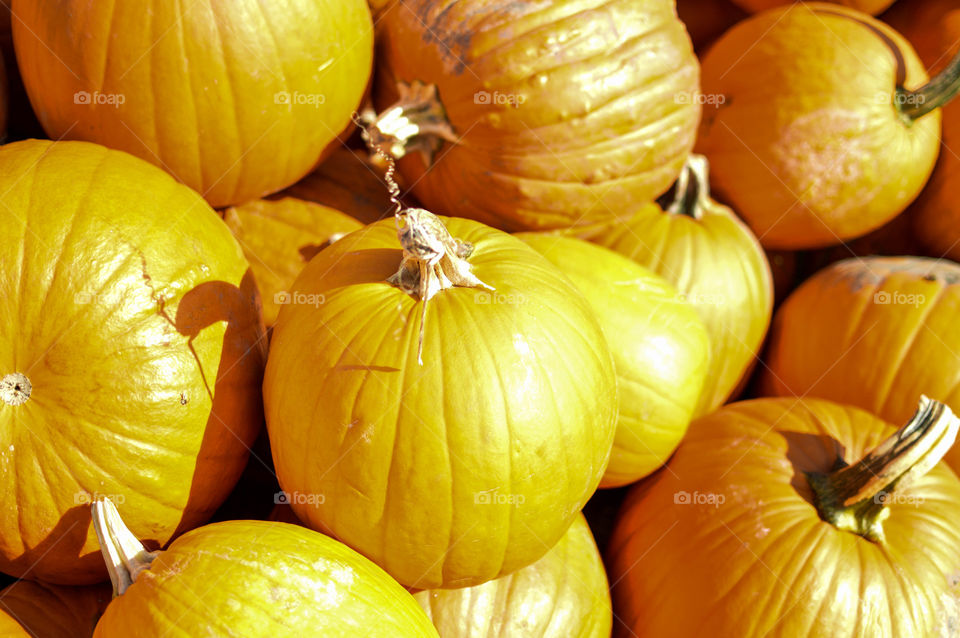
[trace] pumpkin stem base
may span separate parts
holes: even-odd
[[[398,83],[399,99],[378,116],[370,114],[363,115],[367,125],[362,133],[368,146],[379,149],[386,149],[393,158],[398,159],[412,151],[420,151],[425,155],[428,165],[432,164],[433,157],[444,141],[457,143],[459,139],[446,117],[446,113],[438,98],[436,86],[416,81],[410,84]]]
[[[806,476],[814,494],[815,505],[822,519],[839,529],[857,534],[877,543],[884,542],[883,521],[891,514],[887,506],[896,500],[893,492],[903,489],[924,475],[938,463],[954,443],[960,428],[960,421],[947,406],[924,396],[920,401],[918,409],[910,421],[855,464],[846,466],[826,474],[811,473]]]
[[[950,102],[960,91],[960,52],[958,52],[946,67],[926,84],[916,90],[908,90],[902,87],[897,87],[895,94],[895,104],[901,115],[909,124],[932,111]]]
[[[32,390],[32,384],[27,376],[21,373],[17,372],[6,375],[0,380],[0,399],[6,404],[12,406],[18,406],[24,404],[29,400]]]

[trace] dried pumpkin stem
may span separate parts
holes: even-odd
[[[32,385],[28,377],[23,374],[18,372],[14,372],[3,377],[0,381],[0,398],[6,405],[13,406],[18,406],[24,404],[29,400],[32,390]]]
[[[827,474],[808,473],[809,483],[814,492],[815,504],[822,519],[840,529],[858,534],[874,542],[884,542],[882,521],[890,514],[887,505],[891,502],[894,491],[903,489],[924,475],[937,464],[952,446],[960,429],[960,421],[946,405],[923,396],[920,401],[918,410],[908,423],[856,463]]]
[[[705,156],[695,154],[691,154],[686,161],[673,189],[673,199],[665,208],[666,213],[676,215],[684,215],[700,220],[703,215],[704,208],[709,206],[710,191],[709,189],[708,162]]]
[[[121,595],[134,583],[141,572],[148,569],[159,552],[149,552],[123,522],[114,504],[107,498],[94,500],[91,506],[93,524],[113,586],[115,596]]]
[[[909,90],[897,86],[896,95],[896,103],[903,116],[913,121],[950,102],[960,91],[960,52],[958,52],[946,67],[941,71],[925,85],[915,90]]]
[[[445,111],[438,98],[436,86],[415,81],[411,84],[401,83],[397,85],[399,96],[398,100],[378,116],[368,117],[366,137],[369,145],[374,148],[385,149],[394,159],[399,159],[411,151],[421,151],[426,155],[429,163],[444,140],[455,143],[459,140],[447,118]]]

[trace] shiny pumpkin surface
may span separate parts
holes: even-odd
[[[360,222],[338,210],[292,197],[282,197],[277,199],[263,199],[227,209],[223,214],[224,220],[240,244],[255,276],[262,298],[264,322],[271,327],[275,322],[281,306],[294,300],[293,282],[310,259],[334,239],[362,227]]]
[[[370,12],[364,0],[284,0],[265,3],[254,0],[237,0],[227,3],[204,0],[187,6],[172,0],[153,0],[131,3],[92,3],[81,0],[26,0],[14,4],[14,41],[23,80],[38,117],[51,138],[84,139],[129,152],[166,169],[217,207],[242,203],[281,189],[308,173],[325,149],[350,122],[350,115],[359,105],[371,70],[373,33]]]
[[[0,402],[0,571],[66,584],[101,582],[107,576],[90,520],[88,505],[95,494],[108,494],[123,503],[130,527],[145,541],[158,545],[207,519],[226,497],[243,468],[262,421],[260,387],[265,352],[255,284],[241,250],[222,221],[198,195],[153,166],[124,153],[83,142],[52,142],[29,140],[0,148],[0,189],[4,194],[4,231],[0,236],[0,381],[0,395],[10,396],[9,375],[23,374],[33,387],[25,401]]]
[[[33,581],[21,580],[0,591],[0,636],[7,638],[90,638],[100,617],[112,598],[109,584],[83,587],[68,587],[49,585]]]
[[[433,212],[472,218],[510,231],[560,228],[616,218],[630,202],[650,200],[666,190],[675,179],[693,143],[701,108],[694,98],[700,73],[686,30],[676,16],[673,0],[578,0],[567,2],[458,1],[404,0],[390,5],[378,23],[377,109],[384,110],[397,98],[396,82],[435,84],[446,116],[459,140],[440,149],[430,167],[419,152],[405,157],[399,164],[418,198]]]
[[[939,150],[940,111],[934,111],[909,124],[895,103],[895,89],[900,81],[908,89],[917,89],[928,78],[910,43],[886,25],[864,14],[833,4],[799,3],[753,16],[724,33],[703,59],[703,94],[724,97],[719,108],[705,108],[696,148],[710,159],[712,168],[711,184],[721,200],[728,202],[749,224],[765,247],[783,249],[813,248],[834,244],[866,233],[896,216],[917,196],[931,172]]]
[[[926,249],[926,253],[933,257],[947,257],[955,261],[960,260],[960,205],[957,184],[960,179],[960,162],[954,149],[960,147],[960,103],[953,100],[942,109],[942,147],[933,174],[920,196],[907,214],[913,218],[914,231]],[[928,70],[932,73],[944,67],[960,48],[960,0],[926,0],[922,2],[900,2],[884,17],[911,41]]]
[[[876,15],[882,12],[892,4],[895,0],[826,0],[832,4],[842,5],[846,7],[872,15]],[[738,5],[744,9],[755,13],[773,8],[791,4],[791,0],[732,0]]]
[[[198,528],[177,539],[140,574],[132,586],[109,606],[94,634],[95,638],[174,636],[284,637],[325,636],[356,638],[436,637],[436,631],[408,592],[374,564],[336,540],[293,524],[261,521],[229,521]]]
[[[733,404],[694,422],[667,470],[634,489],[624,507],[608,551],[615,613],[622,623],[616,636],[647,637],[674,636],[873,638],[881,636],[936,637],[953,634],[960,595],[960,482],[943,462],[898,494],[884,523],[886,541],[877,544],[820,520],[804,472],[831,472],[838,457],[851,464],[895,431],[893,427],[861,410],[815,399],[763,399]]]
[[[897,258],[871,258],[843,260],[811,277],[788,298],[775,317],[761,386],[765,393],[782,396],[805,395],[821,397],[861,407],[893,423],[905,422],[912,414],[921,393],[960,409],[960,266],[950,261],[911,257]],[[960,470],[960,447],[954,446],[945,458],[951,467]]]
[[[753,234],[728,208],[712,203],[700,209],[700,218],[664,212],[657,204],[645,205],[628,221],[615,224],[590,237],[591,241],[612,249],[651,269],[672,283],[698,312],[708,331],[710,343],[710,363],[694,416],[710,412],[724,403],[747,378],[766,334],[772,312],[773,292],[770,268],[763,251]]]
[[[696,311],[666,279],[616,252],[574,238],[534,233],[516,235],[545,256],[573,281],[589,302],[600,322],[614,358],[620,405],[617,429],[610,461],[601,483],[602,488],[632,483],[660,467],[675,449],[686,430],[699,400],[707,371],[710,354],[708,333]]]
[[[540,560],[512,574],[474,587],[451,590],[428,590],[415,593],[414,597],[437,628],[440,638],[512,638],[516,636],[531,638],[609,638],[612,622],[610,597],[603,563],[586,520],[580,515],[559,542]]]
[[[274,330],[264,386],[267,421],[278,478],[285,491],[319,495],[313,503],[291,499],[293,510],[309,527],[328,531],[379,564],[404,585],[421,589],[475,585],[519,569],[539,559],[563,534],[600,481],[608,461],[616,423],[616,375],[602,331],[586,300],[552,264],[518,239],[468,219],[442,218],[453,236],[475,245],[469,260],[476,276],[497,290],[451,287],[429,301],[421,367],[416,361],[422,302],[384,280],[396,272],[402,258],[393,218],[381,221],[348,235],[314,257],[294,284],[307,303],[284,305]]]

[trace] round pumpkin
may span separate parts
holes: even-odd
[[[105,584],[83,587],[63,587],[26,580],[21,580],[0,591],[0,636],[7,638],[91,638],[98,620],[111,600],[110,586]]]
[[[941,403],[923,401],[915,419],[899,431],[863,410],[820,400],[759,399],[731,405],[694,422],[667,470],[635,488],[627,499],[609,548],[608,559],[619,636],[638,638],[669,636],[830,636],[834,638],[875,638],[882,635],[931,638],[953,634],[957,616],[956,600],[960,592],[960,480],[939,458],[954,440],[960,423]]]
[[[546,257],[574,283],[587,299],[599,320],[613,354],[618,383],[619,411],[616,434],[609,464],[601,482],[601,487],[613,487],[632,483],[659,468],[676,448],[687,429],[701,395],[710,356],[707,331],[696,311],[665,279],[633,261],[608,249],[575,238],[533,233],[516,235]]]
[[[952,102],[943,109],[941,153],[929,182],[908,213],[912,220],[914,232],[922,244],[925,252],[934,257],[948,257],[955,261],[960,260],[960,205],[955,184],[960,177],[960,162],[954,150],[960,142],[960,103]],[[931,73],[941,71],[960,50],[960,0],[926,0],[922,2],[900,2],[884,17],[908,38]]]
[[[420,209],[408,209],[399,233],[394,219],[377,222],[332,244],[309,263],[293,285],[304,301],[283,306],[274,329],[264,385],[268,428],[278,477],[296,514],[310,527],[330,533],[379,564],[404,585],[420,589],[471,586],[505,575],[537,560],[558,541],[598,485],[609,458],[616,422],[616,374],[602,330],[587,301],[548,260],[514,237],[470,220],[438,217]]]
[[[242,203],[282,189],[309,172],[329,144],[350,124],[350,116],[362,99],[372,66],[372,22],[365,0],[345,0],[333,3],[305,0],[265,4],[252,0],[223,3],[205,1],[188,6],[169,0],[103,5],[77,0],[25,0],[14,3],[14,42],[24,83],[38,117],[49,137],[88,140],[129,152],[166,169],[217,207]]]
[[[773,302],[772,275],[763,250],[755,237],[730,209],[710,198],[706,161],[700,156],[692,155],[681,175],[673,201],[664,209],[654,203],[641,206],[629,220],[593,231],[588,236],[592,241],[612,249],[653,270],[673,284],[700,315],[706,326],[710,341],[710,361],[705,383],[694,415],[700,415],[712,411],[728,400],[747,380],[769,326]]]
[[[436,631],[410,594],[377,566],[336,540],[296,525],[264,521],[228,521],[200,527],[176,539],[165,551],[149,554],[124,525],[112,504],[95,503],[94,518],[117,598],[111,603],[96,628],[94,638],[147,637],[167,635],[174,629],[182,636],[273,636],[278,638],[327,635],[354,638],[437,637]]]
[[[404,0],[391,5],[378,22],[378,68],[375,101],[381,115],[372,128],[376,142],[402,159],[399,166],[419,200],[431,211],[475,219],[510,231],[561,228],[614,219],[632,202],[649,200],[669,189],[693,144],[701,107],[697,96],[699,69],[687,33],[676,15],[673,0],[620,0],[604,3],[577,1],[549,5],[508,0]]]
[[[777,311],[767,352],[767,368],[760,379],[763,393],[780,396],[817,396],[861,407],[891,422],[902,422],[912,414],[914,400],[921,391],[960,410],[960,266],[950,261],[911,257],[845,259],[821,271],[801,285]],[[960,472],[960,446],[947,455],[948,464]]]
[[[86,142],[29,141],[0,146],[0,192],[4,192],[4,230],[0,239],[0,326],[0,493],[0,571],[65,584],[95,584],[106,577],[85,505],[95,494],[108,494],[123,502],[132,529],[151,544],[163,545],[175,534],[204,522],[227,496],[243,468],[262,422],[261,383],[265,351],[256,287],[243,253],[223,222],[198,195],[152,165],[126,154]]]
[[[910,44],[890,27],[862,13],[834,4],[798,3],[752,16],[723,34],[703,59],[703,93],[722,102],[721,108],[705,109],[696,148],[710,159],[712,184],[721,199],[728,202],[750,225],[765,247],[791,250],[822,247],[865,234],[896,216],[917,196],[932,171],[937,156],[941,116],[934,106],[951,94],[928,81],[924,68]]]
[[[363,227],[359,221],[336,209],[287,196],[277,198],[256,200],[240,206],[227,208],[222,215],[224,220],[242,247],[259,287],[263,301],[263,317],[267,326],[272,326],[275,322],[281,306],[295,301],[296,293],[292,285],[306,263],[322,249],[343,235]]]
[[[342,148],[336,150],[311,173],[284,191],[284,193],[297,198],[318,203],[350,215],[366,225],[392,215],[395,207],[389,196],[385,180],[385,169],[372,161],[365,151]]]
[[[843,6],[872,15],[878,15],[888,8],[895,0],[827,0],[827,2]],[[731,0],[744,9],[754,13],[791,4],[793,0]]]
[[[414,597],[437,628],[440,638],[510,638],[517,636],[532,638],[609,638],[612,624],[610,596],[602,560],[586,520],[580,514],[559,542],[537,562],[510,575],[473,587],[450,590],[428,590],[415,593]]]

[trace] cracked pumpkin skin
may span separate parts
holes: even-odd
[[[735,402],[695,422],[666,470],[634,488],[624,505],[607,553],[619,638],[660,638],[665,636],[858,638],[897,637],[936,638],[953,635],[960,612],[960,481],[942,461],[903,490],[892,488],[888,518],[882,522],[885,539],[876,543],[821,519],[805,472],[830,473],[838,457],[852,464],[896,431],[891,425],[862,410],[818,399],[799,401],[795,397]],[[693,503],[694,494],[724,496],[723,504]],[[680,492],[687,492],[690,503],[676,502]]]
[[[264,385],[268,429],[279,481],[285,491],[325,495],[318,505],[291,502],[296,515],[309,527],[330,533],[379,564],[404,585],[421,589],[475,585],[519,569],[539,559],[564,533],[599,483],[609,459],[617,416],[616,378],[609,348],[586,300],[550,262],[514,237],[467,219],[441,218],[452,236],[475,246],[468,260],[476,277],[497,290],[454,286],[437,292],[428,303],[421,367],[417,360],[422,307],[418,298],[385,281],[399,270],[402,254],[393,218],[349,234],[315,256],[294,285],[304,295],[323,295],[323,303],[284,305],[274,329]]]
[[[226,226],[198,195],[145,161],[89,143],[29,140],[0,148],[0,189],[4,194],[4,230],[0,239],[0,387],[0,517],[0,571],[62,584],[100,582],[107,577],[86,504],[96,492],[122,498],[126,518],[139,537],[156,547],[207,519],[232,489],[262,422],[259,390],[265,353],[255,285],[244,256]],[[24,374],[32,387],[27,398],[2,380]]]
[[[699,68],[688,36],[670,0],[579,0],[566,2],[460,1],[407,0],[394,2],[383,12],[377,26],[378,62],[375,101],[382,115],[398,97],[397,82],[435,84],[442,109],[459,142],[442,145],[431,167],[420,152],[409,153],[398,164],[417,197],[428,209],[477,220],[508,231],[564,228],[614,219],[633,202],[651,200],[670,188],[692,146],[701,111],[698,103],[675,96],[692,96],[698,88]],[[497,96],[516,96],[514,103],[496,102]],[[476,99],[482,90],[490,96],[486,103]]]
[[[705,107],[696,149],[710,159],[713,191],[747,221],[765,248],[790,250],[822,247],[865,234],[896,216],[916,197],[930,175],[939,150],[940,111],[929,112],[909,124],[893,101],[898,80],[908,89],[917,89],[929,79],[912,46],[891,28],[865,14],[836,5],[821,3],[797,4],[755,15],[730,29],[710,49],[702,61],[702,90],[705,95],[724,95],[723,105]],[[898,79],[897,50],[903,59],[903,77]]]

